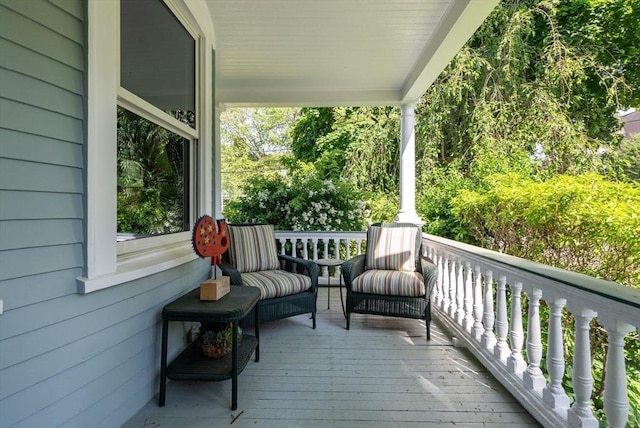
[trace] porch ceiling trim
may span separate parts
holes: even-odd
[[[204,0],[210,13],[214,28],[216,51],[216,101],[230,107],[285,106],[398,105],[417,101],[496,6],[500,0],[405,0],[401,2],[390,0],[265,0],[259,1],[237,0]]]

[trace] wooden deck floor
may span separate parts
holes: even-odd
[[[166,406],[159,409],[156,399],[150,402],[125,424],[124,428],[161,427],[298,427],[429,427],[436,426],[459,427],[535,427],[540,426],[469,353],[462,349],[454,348],[450,339],[440,328],[437,321],[432,322],[432,341],[426,342],[423,321],[359,315],[352,315],[351,330],[346,330],[338,290],[331,289],[331,310],[327,309],[327,288],[320,288],[317,329],[313,331],[308,315],[267,323],[261,327],[260,363],[251,361],[239,377],[238,410],[230,411],[231,381],[207,383],[168,382]]]

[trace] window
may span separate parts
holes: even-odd
[[[118,241],[141,238],[189,230],[192,207],[189,173],[190,169],[190,153],[195,144],[197,115],[195,90],[196,78],[196,41],[161,0],[121,0],[120,17],[120,80],[121,92],[134,107],[137,114],[123,106],[126,102],[119,102],[117,117],[118,128],[117,137],[117,223]]]
[[[211,21],[198,4],[172,0],[131,0],[109,1],[92,0],[88,2],[87,96],[86,247],[86,271],[77,280],[79,293],[84,294],[143,277],[180,265],[196,258],[190,244],[190,225],[197,217],[212,210],[213,106],[214,71]],[[122,216],[144,192],[156,195],[146,207],[152,212],[161,211],[160,221],[132,226],[119,220],[130,217]]]

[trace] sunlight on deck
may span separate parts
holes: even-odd
[[[166,407],[159,408],[156,400],[151,401],[126,424],[124,428],[163,427],[277,427],[421,427],[437,426],[474,427],[534,427],[539,426],[514,398],[465,350],[453,347],[451,340],[436,322],[432,323],[432,341],[427,343],[423,321],[353,314],[350,331],[346,330],[337,289],[331,293],[331,310],[326,308],[327,289],[321,288],[318,302],[317,329],[313,331],[308,314],[268,323],[261,327],[260,362],[251,361],[239,377],[237,411],[230,411],[231,381],[207,383],[183,382],[168,382]]]

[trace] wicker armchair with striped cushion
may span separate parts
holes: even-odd
[[[261,298],[258,304],[258,314],[260,323],[306,313],[312,313],[313,328],[316,329],[316,305],[318,274],[318,267],[315,262],[277,253],[275,234],[273,225],[259,224],[229,224],[227,228],[229,235],[229,247],[220,266],[223,274],[229,276],[232,285],[241,285],[257,287],[261,292]],[[251,314],[245,322],[251,325],[254,321]]]
[[[426,321],[426,338],[430,341],[430,331],[431,311],[430,298],[437,275],[437,267],[431,260],[422,255],[422,233],[418,226],[408,223],[384,223],[371,225],[367,232],[367,245],[365,254],[359,255],[342,264],[342,272],[347,292],[346,305],[347,329],[350,328],[351,313],[367,314],[422,319]]]

